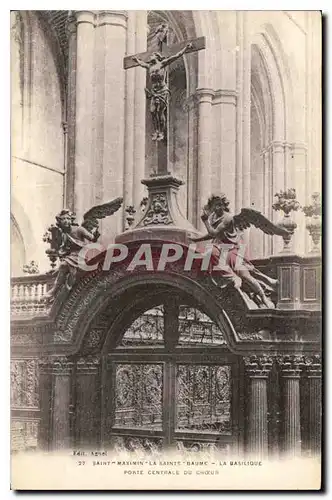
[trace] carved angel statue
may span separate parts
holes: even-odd
[[[119,197],[107,203],[93,207],[84,214],[81,226],[76,222],[76,215],[68,209],[63,209],[56,217],[56,225],[51,225],[44,237],[44,241],[48,242],[52,248],[45,250],[53,264],[59,258],[60,264],[56,280],[53,287],[48,291],[47,298],[49,299],[53,298],[60,287],[65,284],[69,290],[74,283],[79,265],[79,253],[84,246],[90,242],[96,242],[100,236],[99,229],[99,220],[112,215],[121,207],[123,199]]]
[[[266,234],[282,236],[288,234],[287,230],[274,224],[258,211],[248,208],[243,208],[239,214],[235,215],[231,214],[229,208],[229,202],[225,195],[221,194],[220,196],[211,196],[204,208],[201,217],[207,230],[207,234],[202,237],[192,238],[192,241],[200,241],[211,240],[214,245],[212,254],[219,258],[221,252],[220,245],[230,245],[227,255],[226,262],[228,266],[227,272],[223,275],[226,285],[231,281],[248,303],[247,297],[242,290],[243,285],[249,292],[258,307],[269,308],[274,308],[275,306],[268,296],[274,291],[278,282],[262,273],[243,255],[239,252],[245,253],[242,238],[243,231],[252,225],[260,229]],[[239,254],[241,258],[241,266],[237,266],[238,258]]]

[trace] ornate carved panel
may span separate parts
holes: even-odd
[[[16,452],[26,450],[24,451],[29,451],[37,449],[38,434],[39,422],[36,420],[25,421],[23,420],[13,420],[11,424],[11,451]]]
[[[178,365],[176,379],[177,420],[176,423],[178,430],[182,430],[202,432],[203,431],[216,432],[219,434],[231,434],[232,423],[231,412],[231,370],[230,366],[201,365]]]
[[[152,196],[150,205],[147,210],[146,214],[143,220],[144,226],[155,224],[168,224],[172,223],[172,219],[170,214],[169,209],[166,192],[164,193],[156,193]]]
[[[176,443],[177,450],[181,452],[194,454],[197,453],[205,453],[209,455],[210,458],[214,453],[218,453],[220,456],[220,451],[222,451],[224,457],[225,456],[231,453],[231,445],[227,443],[219,443],[216,441],[211,442],[195,440],[178,440]]]
[[[184,306],[180,306],[179,321],[179,345],[194,344],[198,344],[217,345],[226,344],[226,341],[222,333],[215,323],[206,315],[197,309]]]
[[[144,455],[149,454],[160,454],[162,450],[162,438],[153,438],[125,436],[113,436],[111,442],[117,454],[136,451],[135,453]]]
[[[12,408],[38,408],[39,403],[38,384],[38,361],[35,359],[11,359],[11,404]]]
[[[134,321],[126,331],[121,340],[119,347],[127,347],[131,345],[163,345],[164,318],[163,317],[163,307],[159,306],[146,312]]]
[[[318,269],[313,267],[311,268],[303,268],[303,301],[313,301],[318,299],[317,289],[318,277]]]
[[[162,408],[163,368],[161,364],[117,364],[116,369],[115,420],[115,427],[141,428],[158,429],[162,429]]]

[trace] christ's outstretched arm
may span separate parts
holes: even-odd
[[[163,60],[161,64],[163,68],[164,67],[167,66],[176,60],[184,54],[188,49],[192,49],[193,47],[192,43],[188,43],[182,50],[175,54]]]
[[[149,65],[142,60],[135,56],[133,56],[132,59],[140,66],[146,69],[149,69]]]

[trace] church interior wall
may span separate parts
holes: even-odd
[[[48,261],[42,241],[42,237],[53,216],[63,207],[64,171],[64,153],[63,110],[59,77],[51,46],[46,34],[35,15],[31,14],[28,20],[15,18],[18,34],[11,52],[21,61],[21,65],[14,65],[15,70],[12,74],[12,86],[17,97],[13,101],[13,119],[15,130],[12,143],[12,197],[19,201],[21,208],[33,229],[32,241],[25,241],[27,263],[33,260],[37,261],[41,272],[48,268]],[[15,204],[12,204],[13,216],[18,222],[21,218],[19,213],[15,213]],[[19,227],[23,235],[27,228]],[[20,24],[25,22],[24,29]]]
[[[313,98],[321,85],[315,69],[321,47],[312,34],[317,21],[314,14],[286,12],[156,12],[158,18],[168,20],[174,31],[174,41],[196,36],[206,36],[206,49],[179,62],[181,73],[171,85],[177,88],[172,105],[170,162],[174,173],[187,183],[180,198],[183,211],[194,224],[200,226],[200,211],[211,191],[225,191],[234,209],[239,210],[243,206],[254,206],[276,221],[281,215],[272,211],[273,196],[280,188],[295,187],[301,204],[309,203],[312,191],[320,189],[319,162],[311,161],[320,155],[319,130],[320,103]],[[74,144],[74,159],[68,166],[67,178],[74,171],[74,181],[64,187],[65,150],[64,133],[64,89],[54,44],[35,13],[26,14],[29,21],[22,40],[13,44],[13,113],[22,118],[15,123],[12,170],[13,174],[13,196],[20,200],[27,216],[36,219],[34,226],[35,240],[40,242],[44,231],[62,206],[64,197],[74,200],[72,204],[79,217],[92,205],[124,194],[126,206],[134,203],[136,210],[145,192],[139,180],[153,171],[153,156],[144,137],[150,135],[149,116],[144,93],[146,76],[142,67],[123,72],[122,59],[126,53],[145,50],[148,41],[147,14],[118,11],[77,13],[77,63],[74,67],[76,108],[73,115],[67,114],[75,121]],[[259,257],[280,251],[279,243],[272,245],[269,237],[256,236],[251,230],[252,253]],[[294,247],[300,254],[309,249],[308,235],[304,228],[305,220],[301,212],[293,215],[299,227],[294,237]],[[26,260],[37,259],[42,271],[46,262],[42,243],[38,255],[27,250]],[[109,234],[123,230],[125,222],[125,212],[116,215],[116,228]],[[27,185],[34,189],[34,198],[26,196]],[[148,119],[146,132],[140,125],[145,115]],[[105,234],[110,232],[106,222],[102,228]]]

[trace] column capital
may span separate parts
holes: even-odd
[[[244,362],[246,371],[250,378],[267,378],[270,371],[272,367],[272,361],[273,361],[272,357],[263,354],[261,355],[253,355],[244,357]]]
[[[66,356],[52,356],[48,357],[42,358],[38,361],[40,371],[45,374],[64,375],[70,375],[74,364],[72,359]]]
[[[78,358],[76,363],[77,371],[78,374],[91,374],[96,373],[100,364],[100,359],[98,356],[94,356],[90,355],[85,357]]]
[[[127,24],[127,20],[128,16],[127,11],[121,10],[117,11],[113,10],[102,10],[98,12],[97,23],[97,27],[100,27],[108,25],[113,26],[118,26],[126,28]]]
[[[197,101],[199,104],[204,103],[212,104],[212,101],[215,95],[215,91],[213,89],[209,88],[197,88],[195,94]]]
[[[287,355],[277,356],[277,362],[281,370],[281,373],[284,378],[298,378],[300,377],[302,366],[303,368],[304,359],[303,355],[295,354]]]
[[[95,26],[96,18],[96,11],[80,10],[78,11],[74,11],[74,13],[76,17],[76,23],[77,25],[85,23],[86,24],[90,24],[94,26]]]
[[[307,378],[321,378],[322,373],[321,356],[320,354],[316,354],[312,355],[307,355],[303,356],[304,360],[303,371]]]

